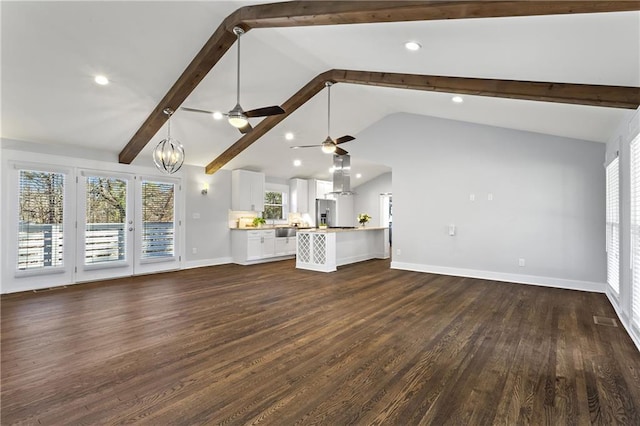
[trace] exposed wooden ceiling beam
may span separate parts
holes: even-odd
[[[636,109],[640,103],[640,87],[614,86],[543,82],[454,77],[410,74],[344,70],[332,70],[332,80],[337,82],[396,88],[495,97],[514,99],[551,102],[604,107]]]
[[[411,21],[495,17],[607,12],[640,10],[640,0],[624,1],[298,1],[249,6],[238,9],[226,18],[159,103],[119,154],[120,163],[130,164],[166,121],[167,117],[162,111],[166,108],[177,109],[198,85],[236,40],[232,32],[233,26],[241,26],[246,32],[253,28],[286,27],[302,26]]]
[[[499,17],[528,16],[583,13],[596,13],[637,10],[639,6],[637,0],[623,1],[565,1],[561,0],[549,1],[457,1],[438,0],[434,1],[296,1],[250,6],[239,9],[239,16],[243,24],[253,28],[262,28],[329,25],[392,22]]]
[[[416,90],[498,97],[514,99],[552,102],[605,107],[636,109],[640,104],[640,87],[594,85],[487,79],[376,72],[345,70],[330,70],[317,76],[284,103],[285,114],[264,118],[250,133],[246,134],[206,166],[206,173],[211,174],[217,171],[310,99],[324,87],[324,82],[347,83]]]

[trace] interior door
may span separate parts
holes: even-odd
[[[132,175],[100,172],[82,169],[78,175],[77,196],[77,251],[76,274],[77,281],[87,281],[133,275],[133,257],[134,205],[134,180]]]

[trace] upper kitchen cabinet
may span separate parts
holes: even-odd
[[[330,181],[326,181],[314,179],[310,179],[308,182],[308,193],[309,207],[312,209],[315,204],[315,199],[323,199],[328,198],[327,195],[333,191],[333,183]]]
[[[308,187],[309,183],[308,181],[303,179],[294,178],[289,180],[290,198],[290,212],[294,213],[299,213],[303,214],[309,212],[309,191]]]
[[[333,184],[331,181],[327,181],[317,180],[316,183],[316,198],[323,198],[321,199],[327,198],[327,194],[331,193],[333,190]]]
[[[232,171],[232,201],[231,199],[232,210],[239,211],[249,211],[262,212],[264,209],[265,185],[265,175],[262,173],[239,169]]]

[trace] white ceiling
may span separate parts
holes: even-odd
[[[2,137],[33,142],[79,146],[119,153],[227,14],[250,2],[6,2],[0,3],[2,30]],[[251,30],[242,39],[241,103],[245,110],[282,103],[317,74],[332,68],[521,80],[640,86],[640,12],[457,20]],[[452,104],[450,94],[339,84],[332,87],[332,137],[357,133],[389,114],[407,112],[601,142],[606,142],[626,110],[469,96],[462,105]],[[326,91],[321,92],[225,167],[258,169],[273,177],[328,177],[331,158],[317,149],[291,150],[290,145],[320,143],[326,136]],[[184,143],[188,164],[204,166],[237,140],[241,135],[224,121],[216,121],[205,115],[177,111],[172,120],[172,135]],[[235,72],[236,50],[233,46],[183,105],[209,110],[229,111],[235,104]],[[385,166],[352,158],[353,173],[363,173],[362,181],[353,181],[354,186],[388,170]],[[134,162],[150,165],[150,151],[167,134],[165,125]],[[417,40],[424,46],[418,53],[404,50],[404,41]],[[95,74],[105,74],[112,80],[108,86],[98,86],[92,81]],[[292,130],[295,141],[285,141],[284,133]],[[343,146],[365,145],[366,140],[359,139]],[[302,159],[303,166],[294,168],[293,159]]]

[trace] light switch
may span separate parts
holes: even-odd
[[[192,216],[193,219],[200,219],[200,213],[193,213]]]
[[[489,193],[487,197],[488,201],[493,201],[493,193]]]
[[[470,194],[469,199],[471,201],[475,201],[475,194]]]
[[[450,236],[454,236],[456,232],[456,228],[455,225],[451,224],[449,227],[448,232]]]

